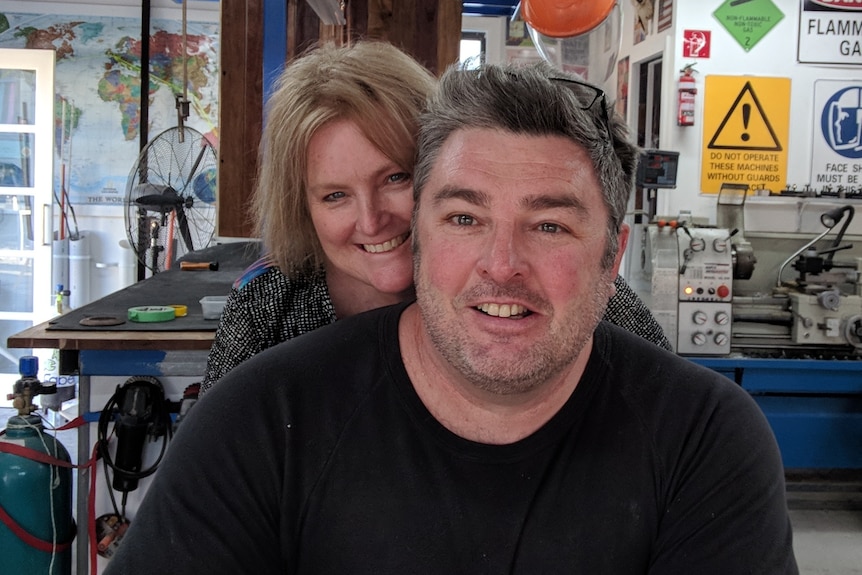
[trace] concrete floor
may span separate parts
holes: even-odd
[[[831,509],[790,509],[790,516],[794,531],[794,548],[801,575],[862,575],[862,509],[851,510]]]
[[[831,474],[788,474],[788,503],[794,534],[794,548],[801,575],[862,575],[862,471]],[[57,438],[68,450],[75,462],[77,439],[75,430],[57,433]],[[12,410],[0,403],[0,429],[5,429],[6,419],[12,415]]]
[[[862,575],[862,471],[809,472],[787,472],[787,490],[791,521],[794,532],[794,547],[800,572],[804,575]]]

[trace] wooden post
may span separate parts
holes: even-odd
[[[461,0],[347,0],[346,8],[348,24],[346,30],[330,30],[331,26],[322,26],[306,0],[221,0],[221,54],[218,197],[218,235],[224,237],[250,237],[253,232],[246,207],[256,179],[258,146],[263,124],[263,4],[269,1],[286,1],[287,20],[285,28],[288,61],[322,39],[353,40],[364,38],[386,40],[403,49],[438,76],[450,64],[458,60],[461,24]]]

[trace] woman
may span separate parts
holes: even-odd
[[[349,47],[322,46],[286,66],[268,103],[260,153],[261,163],[252,209],[256,236],[262,239],[268,255],[251,266],[234,285],[223,312],[207,362],[201,395],[235,366],[267,348],[344,317],[413,297],[409,232],[412,207],[412,174],[419,115],[436,79],[409,56],[387,43],[359,42]],[[612,298],[605,318],[664,347],[670,347],[654,317],[622,279],[617,279],[617,294]]]
[[[267,105],[266,124],[262,137],[259,175],[251,209],[256,237],[261,238],[268,255],[248,269],[234,285],[220,320],[201,386],[202,394],[234,366],[271,346],[341,318],[412,297],[412,262],[408,238],[412,205],[412,172],[419,115],[436,78],[409,56],[388,43],[358,42],[349,47],[322,46],[293,61],[283,72]]]

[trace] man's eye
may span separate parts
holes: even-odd
[[[559,233],[564,230],[560,225],[546,222],[539,225],[539,230],[543,232],[552,233]]]
[[[323,197],[324,202],[333,202],[344,198],[346,195],[343,191],[337,191],[339,192],[334,192]]]
[[[461,215],[452,216],[451,221],[457,225],[462,226],[471,226],[476,222],[472,216],[466,215],[461,214]]]

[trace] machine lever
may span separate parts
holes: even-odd
[[[842,227],[833,243],[835,248],[842,239],[847,227],[852,219],[855,211],[853,206],[848,205],[833,209],[821,215],[821,222],[827,229],[799,249],[789,257],[780,265],[776,283],[776,287],[781,287],[782,284],[781,279],[784,268],[793,260],[827,235],[838,223],[843,217],[844,213],[848,213],[848,217]],[[828,259],[831,264],[831,253]]]
[[[853,244],[846,244],[841,246],[835,246],[831,247],[818,251],[817,255],[821,256],[829,254],[830,255],[836,253],[834,252],[850,249],[853,247]]]
[[[694,251],[690,248],[686,248],[683,252],[683,262],[680,268],[679,275],[684,275],[687,268],[687,263],[692,259]]]

